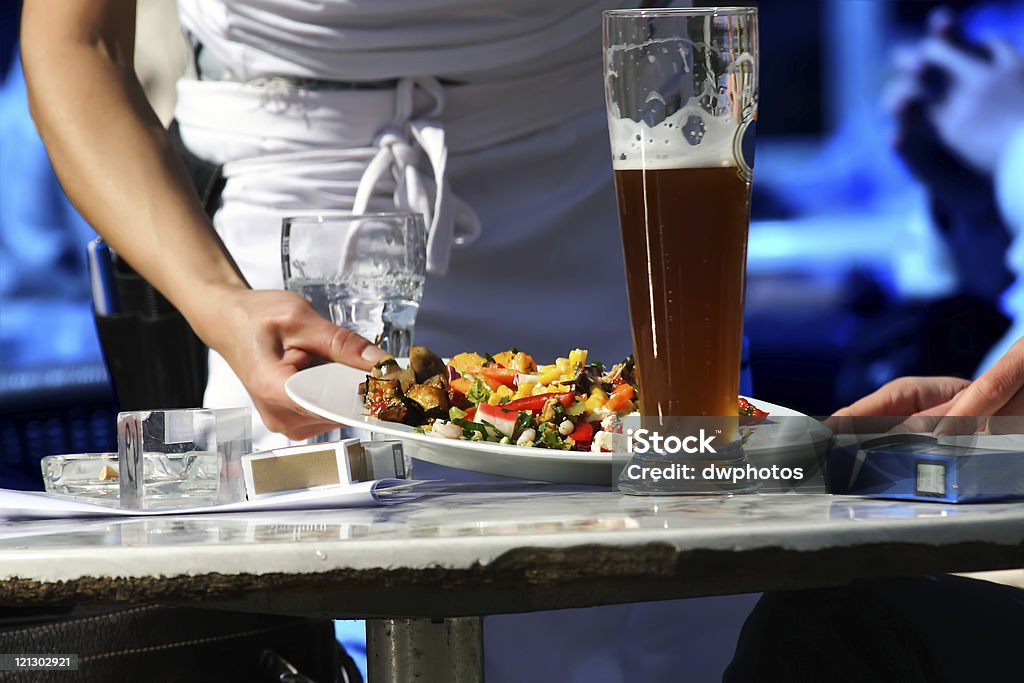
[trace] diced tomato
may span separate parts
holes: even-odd
[[[575,398],[574,392],[565,392],[563,393],[549,393],[531,396],[516,400],[510,402],[502,405],[502,408],[512,411],[541,411],[549,398],[557,398],[563,407],[567,408],[571,406]]]
[[[467,394],[470,390],[472,386],[472,382],[462,377],[449,381],[449,386],[448,393],[450,405],[463,409],[473,404],[467,399]]]
[[[488,376],[479,376],[479,379],[483,381],[492,391],[497,391],[501,387],[505,385],[502,382],[498,380]]]
[[[514,387],[516,378],[518,373],[515,369],[505,368],[499,366],[481,367],[479,374],[486,381],[489,379],[499,382],[500,384],[511,388]]]
[[[449,381],[449,386],[452,390],[456,391],[464,395],[464,396],[468,394],[472,387],[472,382],[464,377]]]
[[[738,400],[738,410],[740,418],[740,424],[745,426],[757,424],[765,420],[769,413],[758,408],[745,399],[741,397]]]
[[[614,389],[608,400],[603,406],[611,412],[619,412],[627,410],[630,406],[635,392],[631,384],[626,383],[618,386]]]
[[[578,443],[583,442],[590,442],[593,438],[594,429],[592,423],[581,421],[570,435],[573,440]]]
[[[474,405],[465,410],[466,414],[465,419],[473,422],[478,408]]]
[[[632,385],[625,383],[618,385],[612,392],[612,396],[619,395],[625,395],[628,399],[632,400],[634,393],[634,389]]]

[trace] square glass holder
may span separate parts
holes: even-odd
[[[134,509],[222,504],[246,500],[241,464],[241,455],[252,452],[252,429],[251,412],[249,408],[197,409],[131,411],[119,413],[117,422],[118,450],[117,461],[120,491],[120,507]]]

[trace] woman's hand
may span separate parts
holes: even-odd
[[[334,325],[315,312],[305,299],[292,292],[231,289],[219,296],[197,323],[196,328],[202,339],[222,355],[242,381],[267,427],[272,431],[281,432],[293,439],[305,439],[338,426],[309,413],[293,403],[284,390],[285,380],[300,370],[324,361],[334,361],[367,370],[387,354],[356,333]]]
[[[831,424],[838,426],[850,424],[843,418],[866,417],[896,417],[911,418],[899,424],[898,431],[933,431],[937,434],[963,434],[983,429],[1000,433],[1024,433],[1024,422],[1016,418],[1024,417],[1024,337],[1022,337],[986,372],[973,381],[950,377],[905,377],[892,381],[875,392],[836,412],[831,419]]]
[[[907,417],[919,415],[943,414],[970,384],[969,380],[952,377],[902,377],[886,384],[871,394],[835,412],[833,417]]]

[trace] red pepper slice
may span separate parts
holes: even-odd
[[[575,394],[571,391],[562,393],[549,393],[531,396],[509,402],[501,405],[501,408],[511,411],[537,411],[542,410],[548,399],[556,397],[564,408],[569,408],[572,404],[575,398]]]
[[[769,413],[758,408],[745,399],[741,397],[738,400],[738,410],[740,418],[740,424],[745,426],[750,425],[757,424],[765,420]]]
[[[592,423],[588,422],[581,422],[575,426],[574,431],[569,435],[576,443],[584,442],[590,442],[593,438],[594,429]]]

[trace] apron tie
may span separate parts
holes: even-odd
[[[379,132],[374,141],[377,152],[362,175],[357,189],[352,212],[357,215],[366,213],[371,199],[380,182],[390,175],[395,184],[394,201],[396,208],[423,214],[428,229],[427,250],[427,272],[440,275],[447,273],[452,247],[473,243],[481,233],[480,219],[470,206],[452,193],[446,178],[448,152],[443,125],[435,118],[444,110],[444,87],[434,78],[404,78],[399,81],[396,91],[395,115],[390,124]],[[416,116],[413,109],[415,92],[418,87],[433,98],[434,107],[424,115]],[[426,157],[432,171],[429,175],[420,170],[418,163],[422,156]]]

